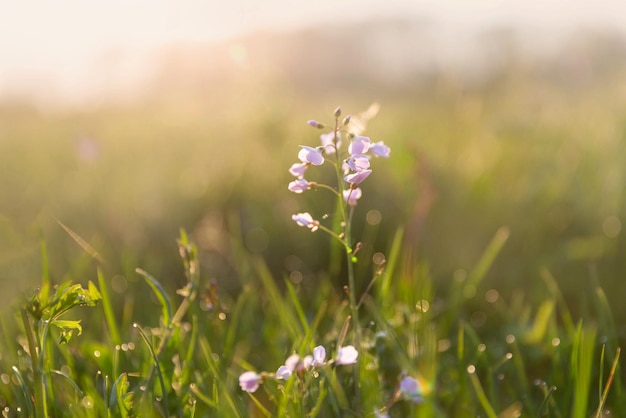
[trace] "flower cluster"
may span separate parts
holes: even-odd
[[[312,369],[317,369],[329,365],[348,365],[357,363],[358,352],[351,344],[343,347],[339,347],[336,358],[326,361],[326,349],[321,345],[314,348],[312,355],[308,355],[301,359],[296,353],[287,358],[284,364],[279,367],[275,373],[262,372],[261,374],[251,371],[247,371],[241,374],[239,378],[239,383],[242,390],[251,393],[255,392],[259,387],[265,377],[272,377],[277,380],[287,380],[295,373],[304,373]]]
[[[382,141],[374,142],[368,137],[358,135],[350,131],[350,115],[343,119],[343,123],[339,123],[340,109],[335,110],[335,128],[331,131],[320,135],[321,145],[314,147],[301,145],[298,155],[299,162],[294,163],[288,170],[296,179],[289,183],[288,188],[291,192],[300,194],[305,191],[319,187],[329,188],[336,191],[351,208],[355,207],[363,193],[359,186],[372,172],[370,165],[370,158],[375,157],[389,158],[390,148]],[[329,159],[336,167],[342,177],[337,189],[309,181],[304,178],[306,171],[312,166],[322,166],[329,155],[334,155],[335,159]],[[320,222],[314,221],[309,213],[300,213],[293,216],[294,221],[301,226],[307,227],[314,231],[318,229]],[[348,140],[347,154],[340,156],[343,138]],[[322,129],[326,126],[319,122],[311,120],[307,123],[313,127]]]

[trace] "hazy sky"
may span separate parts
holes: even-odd
[[[326,21],[338,21],[384,15],[407,15],[424,16],[441,25],[479,27],[496,23],[520,25],[540,31],[587,26],[626,29],[626,0],[435,0],[431,1],[389,0],[188,0],[167,1],[157,0],[26,0],[20,1],[0,0],[0,98],[35,90],[45,97],[48,89],[50,95],[89,90],[86,86],[104,60],[118,59],[120,68],[113,72],[138,76],[146,69],[147,57],[163,45],[224,39],[255,29],[285,30]]]

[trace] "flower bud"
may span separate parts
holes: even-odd
[[[316,128],[321,129],[325,128],[325,125],[317,121],[313,120],[309,120],[308,122],[307,120],[307,124],[312,127]]]
[[[337,118],[340,117],[342,111],[341,107],[337,107],[334,112],[334,116]]]
[[[343,126],[345,126],[349,124],[351,119],[351,115],[347,115],[344,119],[343,122]]]

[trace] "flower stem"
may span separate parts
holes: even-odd
[[[353,262],[353,253],[351,231],[351,212],[343,197],[343,192],[345,188],[342,173],[342,166],[338,152],[335,153],[336,159],[336,168],[338,187],[338,196],[341,214],[344,221],[344,240],[346,244],[346,254],[350,307],[354,330],[353,343],[357,350],[360,350],[360,336],[361,332],[358,313],[358,308],[356,300],[356,287]],[[360,369],[358,361],[354,368],[354,378],[355,404],[358,408],[361,404],[360,387]],[[335,119],[334,138],[335,145],[337,143],[340,126],[339,118],[337,115]]]

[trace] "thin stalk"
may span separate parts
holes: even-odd
[[[354,326],[354,345],[359,351],[360,347],[360,327],[356,291],[356,284],[354,272],[351,227],[351,211],[349,211],[346,203],[343,198],[344,184],[339,153],[335,151],[336,165],[335,163],[337,177],[338,193],[337,193],[340,204],[340,209],[342,217],[344,221],[344,240],[346,247],[346,254],[349,294],[349,299],[352,319]],[[358,362],[354,367],[355,406],[361,405],[360,388],[360,368]],[[338,133],[340,128],[338,111],[335,118],[334,137],[334,142],[336,145],[338,138]]]
[[[35,384],[35,392],[34,396],[35,400],[35,417],[40,417],[47,418],[47,405],[45,383],[44,376],[41,369],[41,365],[39,353],[39,344],[35,341],[35,337],[30,320],[26,311],[21,309],[21,315],[28,343],[31,358],[32,368]]]

